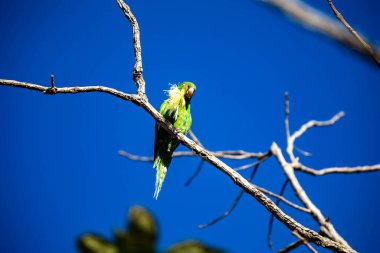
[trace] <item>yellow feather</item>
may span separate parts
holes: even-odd
[[[181,92],[176,84],[172,84],[174,85],[171,85],[170,89],[166,91],[169,97],[167,100],[170,106],[169,112],[171,113],[169,114],[174,114],[175,118],[179,117],[178,116],[178,108],[185,105],[185,100],[183,92]]]

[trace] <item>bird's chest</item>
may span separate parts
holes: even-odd
[[[185,134],[189,131],[191,124],[192,121],[190,111],[190,107],[186,108],[185,106],[178,108],[177,118],[176,118],[174,123],[174,127],[179,130],[183,133]]]

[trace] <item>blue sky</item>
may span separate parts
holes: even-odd
[[[158,201],[153,200],[155,173],[150,164],[129,161],[117,154],[120,149],[136,154],[153,155],[154,122],[141,108],[105,94],[89,94],[48,96],[28,90],[0,87],[0,155],[0,171],[0,247],[3,252],[75,252],[74,241],[81,234],[89,231],[111,236],[112,230],[123,226],[127,209],[136,203],[152,210],[159,222],[161,231],[160,244],[161,250],[180,239],[195,238],[234,252],[271,252],[265,244],[269,213],[251,197],[244,196],[231,216],[214,226],[201,230],[196,227],[220,215],[230,206],[239,190],[226,176],[208,164],[189,188],[183,185],[197,167],[199,158],[183,158],[173,161]],[[249,151],[267,151],[274,140],[285,149],[285,134],[283,124],[285,90],[290,93],[291,111],[290,124],[293,131],[309,119],[325,120],[343,109],[347,115],[333,127],[310,130],[296,145],[312,153],[312,157],[300,157],[304,164],[318,169],[333,166],[353,166],[379,163],[380,119],[380,72],[372,63],[331,41],[302,29],[266,6],[250,0],[228,1],[168,1],[132,1],[130,5],[140,24],[145,78],[149,100],[157,109],[165,97],[163,92],[169,84],[189,80],[197,84],[197,92],[192,100],[193,130],[209,150],[242,149]],[[0,78],[50,85],[50,74],[54,74],[57,86],[105,85],[127,92],[136,91],[131,76],[134,61],[130,26],[115,1],[21,1],[0,2]],[[379,173],[354,175],[333,175],[316,178],[299,173],[299,178],[310,197],[326,216],[330,217],[338,232],[359,252],[372,252],[378,248],[376,235],[380,224]],[[336,1],[336,5],[352,24],[374,41],[379,41],[380,4],[375,1],[346,2]],[[278,164],[272,160],[261,166],[253,182],[276,192],[280,190],[284,176]],[[274,249],[281,248],[295,239],[280,222],[275,222],[273,236]],[[306,225],[318,231],[317,224],[306,216],[282,205],[284,210]],[[326,1],[308,1],[330,14]],[[296,201],[289,187],[284,195]],[[234,162],[230,166],[237,166],[242,163]]]

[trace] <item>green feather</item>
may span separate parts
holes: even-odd
[[[169,98],[163,102],[160,108],[160,114],[162,114],[167,121],[174,125],[175,128],[179,130],[185,135],[189,132],[192,122],[190,110],[190,103],[192,96],[196,89],[196,86],[190,82],[183,82],[177,86],[173,85],[168,92]],[[158,124],[156,122],[155,129],[154,161],[153,167],[156,168],[156,180],[154,198],[157,199],[166,175],[169,166],[171,162],[173,153],[180,143],[172,137],[169,133]]]

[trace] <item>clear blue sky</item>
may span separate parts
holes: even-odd
[[[215,226],[201,230],[196,226],[214,218],[229,208],[239,190],[225,175],[208,165],[188,189],[183,184],[198,166],[199,158],[184,158],[173,161],[158,201],[153,200],[155,173],[150,164],[133,162],[117,155],[118,150],[123,149],[135,154],[153,155],[154,121],[141,109],[130,103],[105,94],[89,94],[48,96],[32,91],[0,86],[0,171],[0,247],[2,252],[75,253],[74,241],[81,234],[89,231],[110,236],[113,229],[123,226],[127,209],[136,203],[149,208],[158,218],[161,230],[160,245],[161,250],[180,239],[195,238],[234,252],[271,252],[265,244],[269,213],[251,197],[245,196],[232,215]],[[251,0],[189,1],[162,1],[128,1],[141,26],[144,72],[149,100],[157,109],[165,97],[163,91],[169,84],[189,80],[197,84],[197,91],[192,102],[193,130],[209,150],[241,149],[252,151],[267,151],[274,140],[284,149],[285,135],[283,124],[285,91],[289,91],[291,99],[291,130],[310,119],[324,120],[343,109],[348,116],[331,128],[312,129],[296,145],[314,154],[301,160],[304,164],[318,169],[333,166],[353,166],[379,163],[380,119],[380,72],[373,64],[327,39],[303,30],[271,9]],[[131,79],[133,56],[130,26],[115,1],[39,1],[22,0],[0,2],[0,78],[11,79],[49,85],[51,73],[55,74],[57,86],[105,85],[128,92],[134,92],[135,87]],[[316,178],[302,174],[298,176],[310,197],[351,245],[360,252],[374,252],[378,247],[378,229],[380,225],[379,173],[354,175],[333,175]],[[380,40],[380,4],[374,1],[336,1],[336,5],[351,23],[373,40]],[[261,167],[254,182],[276,192],[280,190],[285,175],[273,160]],[[277,221],[274,225],[273,240],[276,250],[295,240],[290,232]],[[317,224],[304,215],[283,206],[284,210],[305,224],[318,231]],[[326,1],[319,1],[316,6],[330,14]],[[285,195],[294,201],[292,190],[288,188]]]

